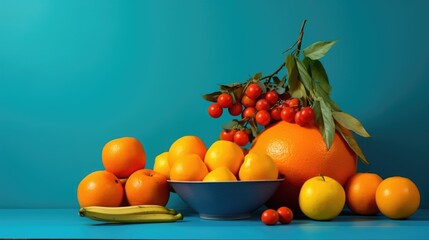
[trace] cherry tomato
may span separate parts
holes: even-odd
[[[246,131],[244,130],[238,130],[234,135],[234,141],[237,145],[241,146],[245,146],[249,141],[249,137]]]
[[[308,106],[309,107],[305,107],[301,109],[301,111],[300,120],[301,120],[306,123],[311,122],[314,118],[314,113],[312,108]]]
[[[227,93],[223,93],[219,95],[217,99],[217,103],[223,108],[228,108],[232,106],[233,104],[233,99],[231,95]]]
[[[284,121],[291,123],[294,121],[295,113],[296,115],[296,110],[294,108],[290,107],[284,107],[282,111],[281,112],[281,119]]]
[[[266,99],[261,99],[257,101],[255,105],[255,106],[258,111],[264,110],[268,110],[270,107],[270,105]]]
[[[244,95],[241,100],[241,103],[246,107],[254,107],[256,102],[256,100],[249,97],[245,95]]]
[[[280,223],[285,224],[289,224],[293,219],[293,214],[292,210],[287,207],[281,207],[277,209],[277,212],[279,216],[279,219]]]
[[[271,119],[275,121],[279,121],[282,120],[281,115],[282,108],[278,107],[276,107],[272,109],[270,113],[271,115]]]
[[[272,105],[276,104],[279,98],[279,97],[276,91],[272,90],[271,90],[267,92],[265,98],[268,102],[268,103]]]
[[[257,84],[255,83],[251,83],[253,84],[248,85],[247,89],[246,87],[245,95],[250,98],[252,99],[256,99],[261,95],[262,91],[261,87]]]
[[[307,125],[306,124],[306,122],[302,121],[301,118],[302,111],[298,111],[295,115],[294,119],[296,124],[300,125],[301,126]]]
[[[242,110],[242,104],[238,102],[232,105],[232,106],[228,108],[228,112],[233,116],[237,116],[241,114]]]
[[[236,130],[234,129],[230,130],[226,130],[224,128],[221,132],[220,137],[220,139],[229,141],[233,142],[234,140],[234,136],[236,132]]]
[[[290,107],[294,108],[298,108],[300,103],[300,102],[298,98],[292,98],[287,100],[286,99],[286,104]]]
[[[253,107],[247,107],[243,112],[242,116],[243,118],[247,117],[251,117],[256,113],[256,109]]]
[[[278,212],[272,209],[268,209],[264,211],[261,216],[261,221],[266,225],[274,225],[279,221],[279,217]]]
[[[223,111],[221,106],[219,104],[215,103],[209,106],[208,111],[209,115],[214,118],[217,118],[221,116]]]
[[[260,110],[262,111],[258,111],[255,116],[255,119],[258,124],[262,126],[265,126],[269,124],[271,120],[271,116],[269,112],[266,110]]]

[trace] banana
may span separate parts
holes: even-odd
[[[166,208],[162,206],[154,205],[140,205],[138,206],[116,207],[104,207],[94,206],[84,207],[79,210],[79,215],[82,217],[86,217],[94,220],[115,223],[144,223],[167,222],[172,222],[183,219],[182,213],[177,213],[175,210]]]
[[[129,214],[151,213],[157,213],[176,214],[176,211],[173,209],[169,209],[163,206],[159,205],[138,205],[134,206],[113,207],[91,206],[81,208],[81,211],[85,211],[87,213],[100,213],[116,215]]]

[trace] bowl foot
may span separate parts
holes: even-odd
[[[207,214],[199,214],[200,218],[208,220],[237,220],[250,218],[253,215],[249,214],[241,214],[225,215]]]

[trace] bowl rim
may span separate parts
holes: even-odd
[[[286,179],[282,178],[280,179],[262,180],[246,180],[228,181],[215,181],[211,182],[207,181],[181,181],[171,180],[167,180],[168,183],[189,184],[217,184],[226,183],[241,184],[250,183],[269,182],[281,182],[285,180]]]

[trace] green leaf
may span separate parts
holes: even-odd
[[[222,128],[226,130],[230,130],[235,128],[236,127],[240,125],[238,121],[237,120],[233,120],[231,121],[226,123],[222,125]]]
[[[329,94],[324,91],[320,86],[319,84],[315,84],[314,86],[314,90],[316,97],[322,98],[325,102],[326,103],[330,106],[332,110],[336,111],[340,111],[340,109],[336,103],[330,98]]]
[[[207,94],[203,94],[202,96],[205,100],[213,102],[217,102],[217,100],[218,96],[222,93],[218,91],[216,92],[215,92]]]
[[[368,164],[370,164],[369,163],[366,158],[359,146],[353,135],[345,133],[343,129],[339,126],[337,124],[336,129],[340,134],[345,141],[346,141],[348,145],[355,153],[361,160],[363,163]]]
[[[258,131],[257,124],[255,120],[256,119],[252,117],[251,119],[250,117],[249,123],[251,131],[252,134],[255,139],[258,134]]]
[[[335,120],[340,124],[347,129],[348,129],[363,137],[370,137],[370,136],[363,126],[357,119],[350,115],[346,113],[337,111],[335,111],[332,113]]]
[[[308,58],[305,59],[309,59],[310,66],[310,70],[313,81],[313,84],[318,85],[319,85],[321,89],[322,89],[329,95],[331,92],[331,87],[329,83],[328,77],[324,68],[322,64],[319,60],[312,60]]]
[[[256,73],[253,77],[254,80],[260,80],[262,76],[262,73]]]
[[[223,84],[219,86],[220,89],[224,91],[230,91],[235,89],[236,88],[241,86],[243,84],[236,82],[238,83],[227,84]]]
[[[320,101],[320,105],[321,113],[323,120],[323,128],[322,135],[328,150],[329,150],[332,145],[335,133],[335,125],[332,114],[331,108],[325,102],[322,98]]]
[[[295,57],[291,54],[289,54],[286,58],[285,64],[288,71],[288,83],[289,91],[292,97],[299,98],[306,97],[305,87],[302,84],[300,80],[299,82],[299,77],[298,70]]]
[[[312,91],[313,88],[312,83],[312,79],[308,72],[307,68],[305,66],[301,61],[297,60],[296,62],[299,74],[301,81],[305,87],[308,91]]]
[[[272,78],[274,83],[277,85],[279,85],[281,81],[280,80],[277,76],[275,76]]]
[[[325,55],[336,42],[337,41],[327,41],[323,42],[316,42],[304,49],[303,53],[305,57],[309,57],[310,59],[315,60],[319,59]]]

